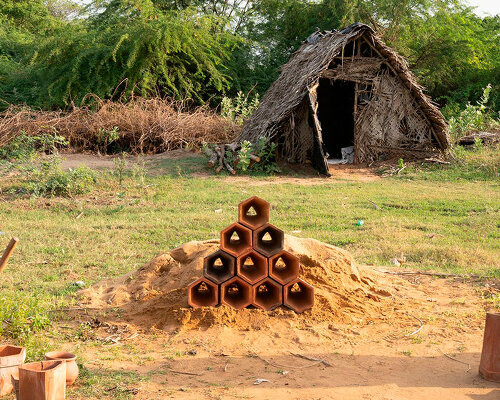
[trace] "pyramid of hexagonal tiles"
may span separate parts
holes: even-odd
[[[188,291],[188,304],[194,308],[223,304],[239,309],[252,305],[260,309],[271,310],[283,304],[297,312],[302,312],[313,307],[314,301],[314,288],[299,277],[300,264],[298,258],[283,249],[284,232],[269,223],[270,204],[255,195],[239,204],[239,215],[238,222],[231,225],[221,232],[220,249],[204,258],[204,276],[191,284]]]

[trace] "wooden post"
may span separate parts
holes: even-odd
[[[19,240],[16,238],[12,238],[6,249],[3,254],[0,260],[0,273],[2,272],[13,252],[17,245]]]

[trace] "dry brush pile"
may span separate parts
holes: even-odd
[[[36,136],[55,133],[66,138],[73,149],[95,151],[105,151],[109,142],[113,141],[120,149],[140,153],[156,153],[189,146],[199,146],[203,143],[230,143],[238,134],[241,127],[206,107],[190,108],[184,102],[174,102],[157,98],[152,99],[136,98],[127,103],[96,99],[94,108],[74,106],[70,111],[41,111],[26,107],[10,107],[0,115],[0,148],[23,132],[30,136]]]

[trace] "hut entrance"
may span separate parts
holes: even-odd
[[[342,154],[342,149],[348,148],[354,146],[354,110],[355,88],[354,82],[342,80],[332,80],[324,78],[319,80],[319,85],[317,91],[318,113],[318,118],[321,124],[323,147],[324,152],[328,159],[334,163],[347,162],[352,162],[353,154],[352,149],[343,152],[350,154],[349,161],[346,161],[346,154]]]

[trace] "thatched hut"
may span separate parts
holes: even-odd
[[[356,23],[340,31],[314,32],[282,68],[281,75],[268,90],[257,109],[244,127],[238,141],[248,140],[252,142],[263,136],[278,143],[279,152],[288,162],[303,163],[309,162],[322,173],[328,174],[328,160],[338,159],[342,162],[367,163],[392,157],[427,157],[433,153],[447,149],[449,145],[446,123],[440,111],[417,83],[405,60],[382,42],[368,25]]]

